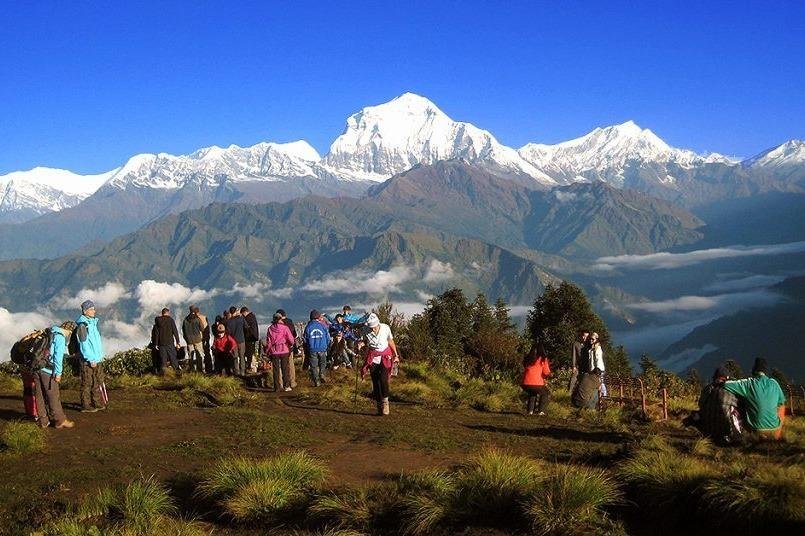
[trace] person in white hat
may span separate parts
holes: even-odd
[[[365,347],[366,351],[365,363],[361,370],[362,379],[369,371],[371,376],[373,385],[373,395],[377,404],[378,415],[389,415],[389,379],[391,375],[393,365],[400,362],[398,351],[390,327],[386,324],[380,322],[378,316],[372,312],[365,323],[370,329],[368,333],[364,335],[362,343]]]

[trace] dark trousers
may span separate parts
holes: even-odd
[[[235,371],[234,370],[235,356],[231,353],[226,353],[213,351],[215,366],[215,373],[223,375],[233,375]]]
[[[290,362],[290,353],[284,353],[286,354],[272,355],[271,356],[273,381],[274,389],[278,391],[283,389],[292,387],[291,383]]]
[[[215,363],[214,362],[209,339],[205,337],[202,341],[204,352],[205,358],[204,362],[205,366],[205,371],[208,373],[212,373],[216,371]]]
[[[246,348],[246,343],[245,342],[241,343],[238,343],[235,350],[235,354],[234,371],[236,375],[240,375],[245,374],[246,370],[245,354]]]
[[[51,419],[56,425],[62,423],[66,418],[61,405],[59,385],[52,374],[40,371],[36,373],[35,392],[40,426],[46,427]]]
[[[80,401],[83,409],[88,409],[93,406],[100,407],[104,405],[102,401],[98,403],[101,385],[104,381],[104,376],[102,363],[97,363],[95,367],[90,366],[89,362],[82,360],[81,369],[81,392]]]
[[[257,341],[246,341],[245,346],[245,364],[246,368],[257,368],[258,350],[258,346]]]
[[[388,377],[389,377],[387,369],[381,364],[373,364],[370,371],[373,388],[373,396],[377,401],[381,401],[384,399],[389,397],[389,382]]]
[[[309,357],[309,361],[311,377],[315,385],[325,381],[327,362],[327,356],[326,352],[310,352]]]
[[[543,385],[544,386],[522,386],[522,388],[528,395],[528,408],[529,412],[533,412],[536,408],[536,412],[543,412],[545,411],[550,400],[550,392],[547,386]]]
[[[177,351],[175,346],[171,344],[171,345],[160,346],[158,347],[160,358],[160,373],[164,372],[169,360],[175,372],[179,372],[179,365],[177,357]]]

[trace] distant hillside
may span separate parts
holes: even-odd
[[[706,350],[701,357],[690,364],[688,368],[696,368],[704,377],[708,377],[716,367],[726,359],[735,359],[748,373],[755,357],[765,357],[771,366],[778,368],[797,381],[805,381],[805,362],[802,349],[802,337],[805,332],[805,277],[792,277],[771,288],[786,299],[775,306],[749,310],[723,317],[693,330],[690,334],[668,348],[659,358],[666,367],[690,351],[693,355],[700,349]]]

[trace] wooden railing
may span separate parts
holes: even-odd
[[[786,396],[789,414],[793,417],[797,412],[801,413],[805,413],[805,385],[800,384],[798,385],[783,384],[782,388]]]
[[[603,410],[610,404],[615,404],[622,408],[630,406],[639,407],[646,418],[650,418],[649,408],[653,406],[659,406],[662,413],[662,420],[668,420],[668,398],[667,389],[661,388],[655,397],[652,390],[647,388],[642,378],[611,376],[607,376],[604,380],[607,387],[607,395],[603,397],[603,389],[599,387],[599,410]]]

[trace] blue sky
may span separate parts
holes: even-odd
[[[109,170],[139,152],[187,153],[204,146],[307,139],[323,154],[343,129],[346,117],[364,106],[383,102],[409,90],[427,96],[452,117],[489,130],[503,143],[518,147],[530,141],[553,143],[581,135],[593,128],[633,119],[675,146],[747,157],[792,138],[805,138],[805,3],[801,2],[412,2],[350,2],[340,6],[319,2],[8,2],[0,4],[0,142],[0,174],[45,164],[85,173]]]

